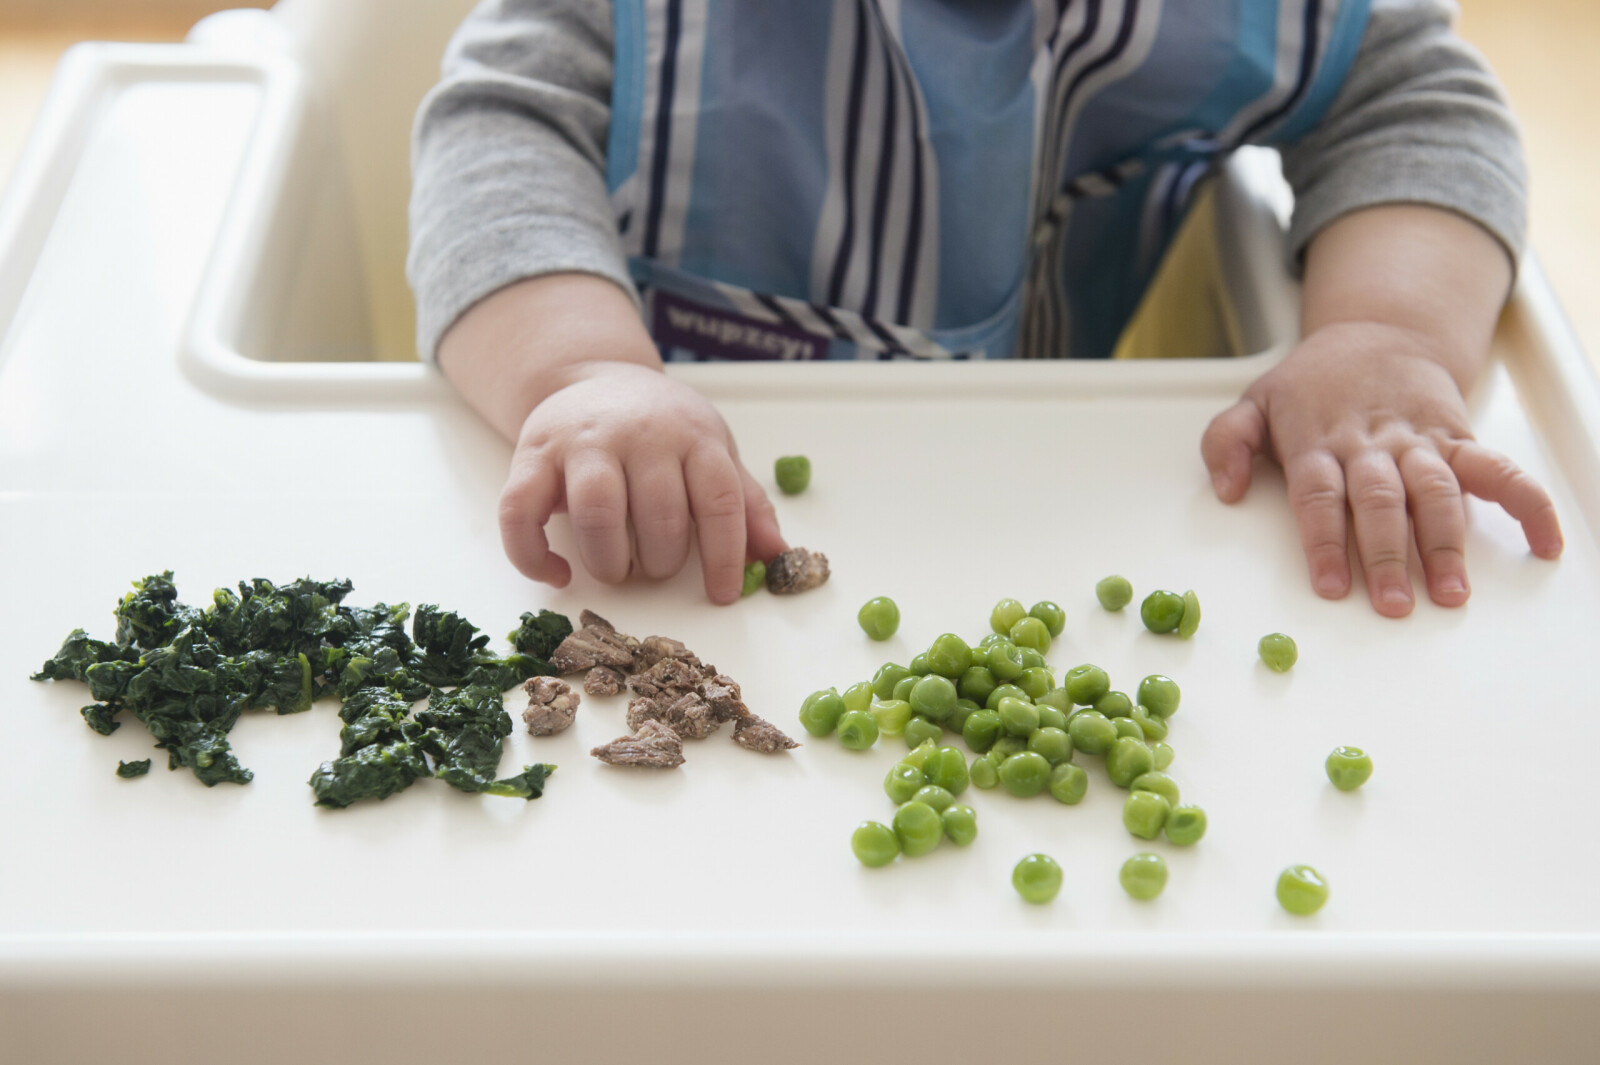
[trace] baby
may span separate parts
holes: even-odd
[[[558,508],[569,512],[583,565],[600,581],[674,575],[697,549],[712,602],[738,599],[746,559],[768,559],[785,547],[773,509],[710,402],[660,370],[665,358],[882,358],[1107,357],[1138,303],[1204,176],[1244,143],[1278,147],[1296,197],[1289,251],[1304,280],[1300,342],[1207,427],[1200,450],[1221,501],[1242,498],[1257,454],[1282,465],[1315,591],[1332,599],[1349,592],[1351,536],[1374,608],[1401,617],[1414,606],[1406,559],[1414,543],[1432,600],[1451,607],[1467,601],[1464,491],[1497,504],[1519,521],[1536,556],[1557,557],[1563,538],[1548,494],[1506,458],[1474,442],[1462,397],[1481,372],[1524,238],[1524,178],[1514,122],[1482,61],[1450,32],[1453,6],[1439,0],[582,0],[485,0],[458,31],[416,124],[410,276],[419,300],[419,348],[516,448],[499,510],[506,554],[527,577],[564,586],[571,564],[550,550],[543,528]]]

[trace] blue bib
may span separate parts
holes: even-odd
[[[646,302],[647,324],[669,358],[1108,357],[1187,210],[1198,182],[1238,145],[1290,143],[1312,127],[1341,86],[1367,23],[1367,0],[617,0],[608,182],[632,273]]]

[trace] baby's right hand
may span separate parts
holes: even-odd
[[[656,369],[627,362],[590,362],[568,371],[566,383],[541,401],[523,422],[499,506],[499,523],[506,556],[525,576],[559,587],[571,580],[570,562],[550,550],[545,528],[554,512],[568,511],[584,567],[602,583],[619,583],[629,575],[635,556],[644,575],[658,579],[675,575],[688,559],[692,535],[701,557],[706,592],[713,603],[731,603],[740,597],[746,559],[769,559],[786,548],[773,508],[764,491],[741,463],[733,437],[712,404],[697,392]]]

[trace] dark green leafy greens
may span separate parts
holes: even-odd
[[[322,764],[309,779],[317,803],[340,808],[363,799],[382,799],[429,775],[469,792],[537,798],[553,766],[526,766],[521,774],[499,780],[494,777],[511,724],[501,693],[534,675],[553,673],[547,658],[572,629],[568,619],[551,611],[524,614],[511,639],[516,652],[505,656],[488,649],[489,638],[461,616],[428,603],[418,607],[407,634],[408,604],[347,607],[351,583],[300,579],[281,586],[260,578],[214,592],[211,605],[201,610],[179,602],[171,571],[137,581],[116,607],[116,638],[103,642],[75,629],[32,679],[84,682],[96,702],[80,710],[90,728],[107,735],[120,726],[123,710],[139,720],[168,754],[169,768],[188,767],[204,784],[247,783],[252,777],[230,750],[226,736],[245,710],[272,708],[281,714],[302,712],[323,696],[340,699],[340,755]],[[137,763],[123,763],[118,774],[134,776]],[[426,697],[426,708],[413,711],[413,704]]]
[[[134,778],[148,774],[152,763],[151,758],[129,762],[120,760],[116,773],[120,778]]]

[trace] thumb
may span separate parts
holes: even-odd
[[[1267,442],[1267,424],[1263,412],[1253,399],[1246,397],[1215,417],[1204,432],[1201,442],[1201,454],[1210,474],[1215,493],[1222,502],[1231,503],[1241,499],[1250,485],[1252,462],[1256,456],[1263,453]]]

